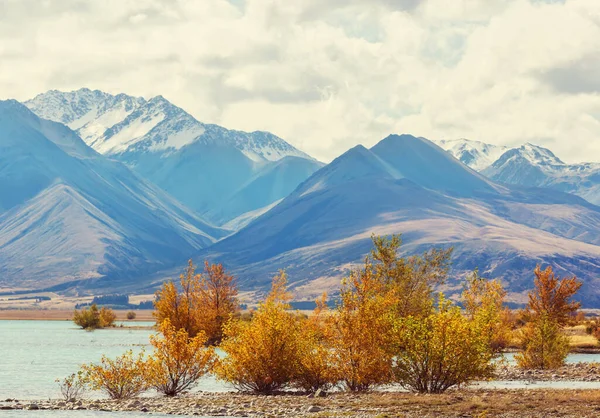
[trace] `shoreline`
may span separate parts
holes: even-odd
[[[332,393],[324,397],[301,394],[256,395],[233,392],[220,393],[200,392],[176,398],[156,397],[121,400],[84,400],[73,402],[57,400],[0,402],[0,410],[89,410],[94,411],[159,413],[163,414],[244,417],[334,417],[341,416],[348,417],[383,418],[399,416],[408,417],[479,417],[483,416],[520,417],[538,418],[551,416],[572,417],[597,416],[600,409],[600,390],[549,389],[457,389],[439,395],[417,394],[402,392],[375,392],[358,394],[343,392]]]

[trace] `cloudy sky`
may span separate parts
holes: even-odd
[[[355,144],[371,145],[390,133],[410,133],[435,139],[466,137],[492,143],[512,145],[530,142],[549,147],[566,162],[600,161],[600,0],[146,0],[0,0],[0,97],[25,100],[49,89],[72,90],[84,87],[148,97],[161,94],[202,121],[237,129],[271,131],[321,160],[328,161]]]

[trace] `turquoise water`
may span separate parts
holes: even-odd
[[[130,349],[137,353],[143,349],[150,351],[149,337],[154,331],[147,329],[116,328],[87,332],[80,329],[69,321],[20,321],[0,320],[0,401],[10,397],[22,400],[51,399],[61,398],[56,380],[77,371],[82,363],[98,362],[103,353],[110,357],[115,357]],[[544,387],[600,388],[600,382],[537,382],[533,385],[529,382],[488,382],[482,385],[489,387]],[[201,380],[195,390],[208,391],[227,391],[229,387],[210,375]],[[571,354],[566,361],[571,363],[582,362],[600,362],[600,354]],[[100,393],[93,392],[86,395],[91,398],[101,397]],[[509,363],[513,361],[513,354],[508,353],[505,357]],[[79,416],[83,418],[103,415],[86,415],[82,412]],[[136,322],[135,326],[152,324]],[[2,411],[2,418],[9,416]],[[47,416],[58,417],[49,412]],[[14,415],[21,417],[26,415]]]
[[[112,358],[130,349],[137,353],[142,350],[151,351],[149,345],[149,336],[155,332],[148,329],[135,329],[121,328],[97,330],[92,332],[83,331],[69,321],[22,321],[0,320],[0,400],[11,398],[33,400],[37,399],[60,398],[59,388],[55,380],[76,372],[81,364],[99,361],[103,353]],[[196,390],[211,391],[223,391],[229,389],[209,375],[200,382]],[[87,395],[93,398],[101,397],[100,393],[93,392]],[[134,322],[134,326],[153,325],[149,323]]]

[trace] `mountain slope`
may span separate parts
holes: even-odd
[[[295,289],[300,296],[312,298],[324,290],[334,292],[339,289],[339,277],[351,266],[359,263],[370,248],[370,234],[403,233],[405,253],[411,254],[436,246],[455,248],[453,277],[459,277],[478,267],[483,276],[504,278],[514,301],[523,300],[525,290],[531,287],[531,272],[537,263],[553,263],[560,274],[573,273],[585,280],[585,297],[592,303],[600,302],[598,280],[600,273],[600,209],[575,196],[559,193],[550,194],[540,189],[522,189],[495,184],[445,154],[443,150],[423,139],[409,136],[390,136],[369,150],[359,146],[354,148],[314,174],[279,204],[237,233],[215,244],[201,254],[224,262],[241,276],[241,285],[248,288],[266,288],[272,275],[280,268],[286,268]]]
[[[214,221],[224,223],[240,214],[239,210],[231,211],[230,217],[224,218],[223,206],[229,201],[235,200],[244,212],[254,211],[283,197],[281,190],[292,190],[321,165],[307,155],[276,136],[267,132],[245,132],[229,130],[217,125],[201,123],[186,112],[160,96],[147,100],[122,94],[115,96],[106,93],[83,89],[67,93],[52,91],[37,96],[24,104],[40,116],[66,123],[80,134],[84,141],[100,153],[122,161],[142,176],[151,181],[192,209],[207,216],[215,215]],[[306,160],[304,170],[282,170],[280,180],[272,186],[281,189],[264,191],[264,196],[275,196],[275,200],[253,199],[243,201],[245,195],[234,196],[235,192],[244,188],[248,181],[286,157],[294,157]]]
[[[548,188],[578,195],[595,204],[600,204],[600,163],[566,164],[554,155],[550,150],[530,144],[526,144],[518,148],[513,149],[506,152],[490,166],[481,172],[494,181],[523,186]]]
[[[41,120],[25,107],[14,101],[0,102],[0,225],[0,287],[46,286],[91,277],[140,274],[180,262],[192,253],[210,244],[227,233],[203,221],[158,188],[141,179],[119,162],[109,160],[90,149],[72,131],[58,123]]]

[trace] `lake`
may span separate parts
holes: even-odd
[[[82,363],[98,362],[103,353],[110,357],[115,357],[130,349],[137,353],[143,349],[150,351],[149,336],[155,332],[149,329],[115,328],[85,332],[69,321],[24,321],[0,320],[0,401],[10,397],[22,400],[53,399],[61,398],[58,384],[54,381],[77,371]],[[537,387],[600,388],[600,384],[595,382],[536,382],[533,386],[528,382],[487,382],[482,386],[493,387]],[[230,390],[230,387],[210,375],[201,380],[195,390],[220,392]],[[573,354],[568,357],[567,362],[600,362],[600,354]],[[92,393],[87,396],[94,398],[100,397],[100,393]],[[148,325],[153,324],[136,322],[131,326]],[[506,354],[508,362],[512,361],[513,354]],[[81,418],[94,416],[80,414]]]
[[[149,337],[155,331],[148,329],[114,328],[88,332],[80,329],[70,321],[24,321],[0,320],[0,400],[11,398],[33,400],[37,399],[60,398],[60,392],[56,379],[65,377],[78,370],[82,363],[98,362],[103,354],[111,357],[115,357],[130,349],[137,353],[143,349],[150,352]],[[225,391],[229,388],[209,375],[201,381],[196,390],[209,391]],[[152,326],[152,323],[131,322],[132,326]],[[99,397],[101,394],[92,393],[89,397]]]

